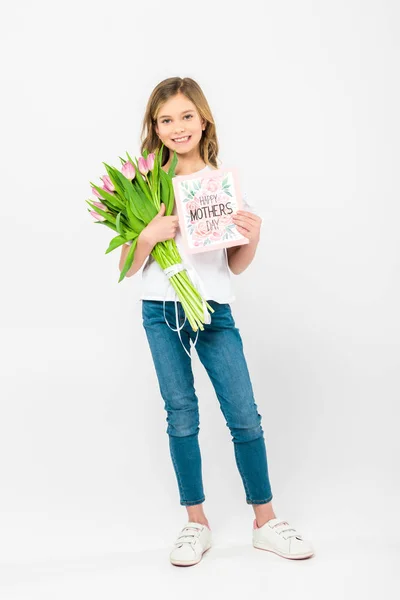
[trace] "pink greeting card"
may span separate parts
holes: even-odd
[[[188,253],[197,253],[235,246],[248,244],[249,240],[239,232],[231,216],[243,208],[242,198],[240,192],[238,172],[237,168],[224,168],[208,171],[200,177],[193,175],[176,176],[172,178],[181,234],[185,248]]]

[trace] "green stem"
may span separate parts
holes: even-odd
[[[186,270],[183,270],[170,278],[171,284],[175,290],[183,306],[186,315],[193,329],[197,331],[197,324],[203,331],[204,315],[202,297],[191,281]],[[155,259],[160,265],[164,269],[177,263],[181,262],[181,258],[175,244],[167,244],[170,240],[158,243],[153,249],[152,254]],[[214,312],[213,308],[204,299],[207,308],[210,312]],[[176,259],[174,263],[173,258]]]

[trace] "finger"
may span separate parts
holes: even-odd
[[[257,215],[248,211],[237,211],[236,216],[240,217],[241,218],[247,218],[253,221],[258,221],[260,217]]]
[[[238,226],[237,227],[237,228],[239,232],[240,233],[246,237],[249,237],[248,233],[249,234],[250,232],[246,229],[244,227]]]
[[[238,224],[236,224],[237,229],[241,232],[245,231],[250,233],[250,229],[247,228]]]
[[[240,224],[244,226],[250,226],[254,225],[254,221],[251,220],[244,217],[240,217],[234,216],[233,218],[233,222],[236,224]]]

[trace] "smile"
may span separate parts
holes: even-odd
[[[192,136],[185,136],[187,137],[177,138],[173,139],[174,142],[179,143],[184,143],[188,141],[191,137]]]

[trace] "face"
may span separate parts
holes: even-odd
[[[206,125],[206,122],[200,118],[195,106],[188,98],[181,93],[179,93],[162,104],[157,117],[155,129],[162,142],[171,150],[181,154],[187,153],[197,147],[199,143]],[[178,138],[188,138],[181,141]]]

